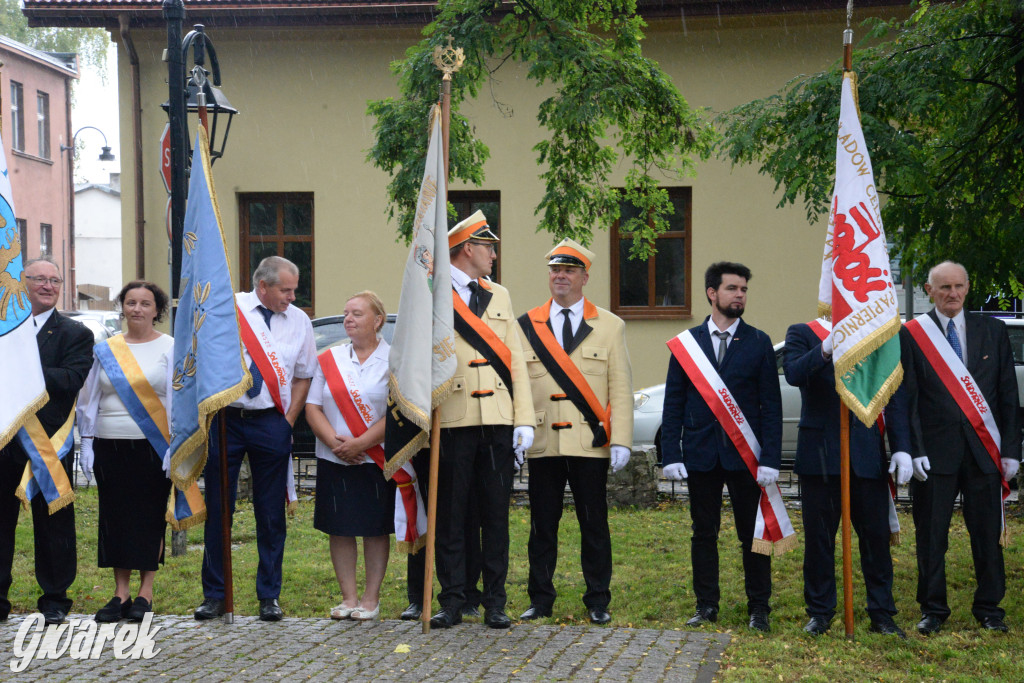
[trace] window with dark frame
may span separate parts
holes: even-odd
[[[48,224],[40,224],[40,257],[43,258],[45,257],[52,258],[52,225]]]
[[[670,228],[656,240],[657,253],[646,261],[630,260],[629,255],[632,244],[632,233],[619,233],[619,221],[614,224],[611,231],[611,310],[624,319],[655,319],[689,317],[692,311],[691,293],[689,285],[691,270],[691,211],[692,187],[671,187],[667,189],[675,213],[667,217]],[[623,221],[638,215],[638,209],[627,202],[621,202],[620,214]]]
[[[448,202],[453,205],[456,211],[456,220],[448,227],[454,227],[455,223],[467,218],[473,213],[478,210],[482,211],[486,218],[491,231],[500,238],[501,234],[501,209],[500,191],[474,191],[449,191],[447,198]],[[501,247],[500,242],[497,249],[497,254],[490,280],[500,283],[501,269]]]
[[[50,159],[50,132],[49,109],[49,97],[47,93],[41,91],[37,91],[37,116],[39,148],[39,157],[46,159]]]
[[[21,83],[10,81],[11,93],[11,108],[12,126],[11,139],[12,149],[23,152],[25,143],[24,102],[23,87]]]
[[[315,308],[314,275],[314,193],[239,193],[240,239],[240,281],[242,290],[251,287],[251,278],[259,263],[268,256],[277,255],[288,259],[297,265],[300,271],[299,284],[294,305],[313,317]]]

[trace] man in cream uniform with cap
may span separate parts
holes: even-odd
[[[551,299],[518,319],[526,340],[525,349],[534,406],[538,416],[538,433],[529,452],[531,527],[529,542],[529,582],[530,608],[519,618],[529,620],[550,616],[556,595],[552,579],[557,564],[558,532],[566,481],[570,486],[581,531],[581,563],[586,589],[583,600],[593,624],[609,623],[610,582],[612,573],[612,552],[607,516],[606,486],[609,464],[613,472],[622,468],[630,458],[633,425],[631,369],[626,345],[624,321],[594,304],[582,296],[595,254],[569,238],[564,240],[547,254]]]
[[[478,211],[449,230],[449,243],[455,319],[457,368],[453,380],[453,391],[441,406],[441,433],[438,491],[436,551],[441,610],[430,619],[432,628],[447,628],[461,622],[466,585],[465,544],[467,490],[477,491],[482,539],[482,564],[484,623],[491,628],[508,628],[510,621],[504,610],[507,597],[505,587],[508,565],[508,513],[515,463],[521,462],[533,440],[535,418],[521,342],[507,289],[484,278],[491,273],[499,237],[490,231],[483,213]]]

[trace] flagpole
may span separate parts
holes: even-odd
[[[850,412],[844,403],[840,400],[840,445],[841,499],[843,577],[844,607],[844,624],[847,638],[852,639],[854,632],[851,519],[850,474]],[[844,50],[844,71],[852,71],[852,44],[853,32],[850,26],[853,1],[849,0],[847,8],[847,27],[843,32]]]

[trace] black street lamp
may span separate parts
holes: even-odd
[[[66,297],[70,295],[69,307],[72,311],[78,309],[78,300],[75,255],[75,201],[74,178],[74,149],[78,135],[85,130],[90,129],[100,133],[104,142],[98,159],[103,162],[107,162],[115,160],[103,131],[94,126],[83,126],[74,133],[71,140],[71,145],[60,144],[60,150],[62,154],[67,151],[72,151],[69,155],[68,172],[69,198],[68,247],[68,262],[65,293]]]
[[[167,45],[165,60],[168,66],[169,99],[162,106],[168,113],[169,121],[171,180],[171,286],[173,306],[178,302],[181,268],[181,254],[189,168],[191,160],[191,143],[187,115],[205,110],[209,122],[211,164],[223,155],[232,119],[239,112],[230,103],[219,88],[221,81],[219,64],[213,42],[205,32],[203,25],[198,25],[182,39],[181,35],[185,16],[183,0],[163,0],[162,9],[167,25]],[[191,48],[193,55],[193,67],[187,75],[185,68],[185,57]],[[226,116],[221,139],[217,140],[219,121]],[[205,68],[208,53],[211,71]]]

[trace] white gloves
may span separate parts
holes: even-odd
[[[922,457],[913,458],[913,462],[914,478],[920,481],[924,481],[928,479],[927,471],[930,471],[930,462],[927,456],[920,456]]]
[[[616,445],[612,445],[610,448],[611,470],[614,473],[622,469],[628,462],[631,455],[631,450],[627,447]]]
[[[779,470],[765,466],[758,466],[756,480],[760,487],[767,487],[778,482]]]
[[[1005,481],[1010,482],[1016,475],[1020,465],[1020,461],[1009,458],[1002,458],[1003,477]]]
[[[663,474],[665,478],[670,480],[681,481],[687,478],[688,474],[684,464],[680,462],[668,465],[663,468]]]
[[[897,485],[902,485],[906,484],[914,473],[916,467],[912,463],[910,455],[901,451],[893,453],[890,463],[889,474],[896,472],[896,481]]]
[[[93,438],[83,438],[80,443],[79,464],[81,470],[87,481],[91,481],[93,474],[94,453],[93,452]]]
[[[834,348],[833,347],[833,342],[832,335],[828,335],[822,342],[822,354],[824,358],[829,359],[832,357]]]
[[[534,439],[534,428],[530,426],[519,426],[514,429],[513,436],[513,446],[515,455],[516,467],[516,471],[519,471],[525,460],[525,456],[528,449],[532,446]]]

